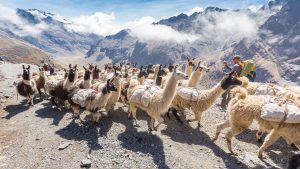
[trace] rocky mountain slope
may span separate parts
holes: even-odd
[[[135,35],[134,31],[129,29],[121,31],[117,34],[105,37],[92,46],[86,56],[91,60],[101,60],[101,58],[108,58],[114,62],[118,62],[121,60],[128,60],[142,65],[146,64],[157,63],[167,64],[175,62],[179,63],[187,57],[196,57],[207,61],[216,68],[214,73],[221,75],[223,60],[231,60],[232,55],[239,54],[245,59],[256,57],[257,70],[258,74],[257,80],[265,82],[267,81],[286,82],[285,80],[291,81],[299,83],[299,41],[300,37],[299,28],[299,2],[292,0],[275,0],[268,3],[257,10],[244,9],[234,10],[228,10],[215,7],[208,7],[202,12],[197,12],[191,15],[182,14],[166,19],[162,20],[152,25],[162,25],[170,27],[174,30],[189,36],[195,36],[197,39],[190,41],[184,41],[144,40]]]
[[[266,67],[261,69],[258,74],[260,79],[266,79],[266,77],[275,77],[276,81],[280,76],[287,80],[293,81],[300,84],[300,17],[299,13],[300,5],[300,1],[294,0],[289,0],[282,8],[279,12],[272,16],[261,26],[261,30],[259,36],[254,40],[250,40],[246,39],[241,41],[237,43],[233,50],[232,54],[240,54],[246,58],[250,58],[254,56],[260,60],[267,62],[272,63],[273,67]]]
[[[38,48],[32,45],[20,40],[11,37],[3,32],[0,31],[0,60],[4,61],[8,61],[12,63],[30,63],[38,65],[43,63],[44,62],[49,63],[53,63],[52,58]]]
[[[76,56],[80,55],[83,56],[89,49],[91,45],[98,41],[101,37],[97,35],[93,34],[84,34],[73,31],[67,29],[68,24],[71,22],[54,14],[35,9],[30,9],[26,10],[22,9],[17,9],[13,20],[2,21],[0,29],[5,32],[16,38],[21,39],[45,51],[46,52],[55,56]]]

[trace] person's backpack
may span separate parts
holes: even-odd
[[[241,63],[242,70],[241,75],[242,76],[248,77],[250,81],[254,81],[256,76],[255,67],[254,59],[248,59],[250,60],[246,60]]]

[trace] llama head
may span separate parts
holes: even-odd
[[[148,74],[153,73],[154,73],[153,66],[154,65],[148,65],[147,68],[147,72]]]
[[[91,73],[91,69],[88,69],[83,66],[84,70],[85,70],[84,75],[84,80],[89,80],[91,76],[92,72]],[[91,68],[90,66],[89,68]]]
[[[194,67],[192,66],[194,66],[194,62],[195,58],[192,58],[192,59],[188,57],[187,56],[188,66]]]
[[[160,64],[157,76],[159,77],[163,77],[163,76],[167,75],[167,73],[165,69],[164,70]]]
[[[92,70],[94,69],[94,65],[90,63],[88,63],[89,65],[89,69]]]
[[[22,78],[25,80],[30,80],[30,66],[29,64],[27,68],[25,68],[24,64],[23,66],[23,71]]]
[[[92,75],[93,79],[99,79],[99,73],[101,72],[99,68],[97,68],[97,65],[95,65],[92,71]]]
[[[113,82],[113,79],[109,79],[109,81],[108,79],[105,87],[102,91],[103,94],[105,94],[109,93],[113,91],[117,91],[117,89]]]
[[[49,72],[50,70],[50,75],[53,75],[54,73],[54,65],[52,65],[51,67],[50,65]]]
[[[197,66],[195,70],[196,71],[200,72],[204,71],[209,72],[210,69],[203,64],[202,65],[202,61],[199,61]]]
[[[148,73],[144,68],[143,70],[143,66],[141,66],[140,69],[138,76],[138,78],[140,78],[144,77],[144,78],[148,77]]]
[[[234,72],[231,72],[230,74],[221,81],[221,86],[223,90],[227,90],[229,87],[234,86],[238,86],[242,85],[242,81],[237,78],[234,76],[233,77]]]
[[[76,64],[73,68],[70,63],[69,68],[68,75],[67,74],[68,78],[68,79],[70,82],[74,82],[74,81],[76,77],[76,73],[78,77],[78,71],[77,66]]]
[[[175,78],[177,80],[187,80],[188,78],[188,76],[184,73],[176,69],[175,70],[172,74],[172,78]]]
[[[173,72],[174,69],[174,65],[170,63],[168,67],[169,71],[172,72]]]

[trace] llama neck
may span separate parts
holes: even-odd
[[[185,73],[186,73],[188,77],[190,77],[192,72],[192,66],[187,65]]]
[[[140,83],[141,84],[143,84],[145,79],[145,77],[143,75],[140,79],[139,77],[138,80]]]
[[[154,74],[153,79],[156,80],[159,70],[159,67],[156,67]]]
[[[218,83],[218,84],[213,87],[213,88],[208,91],[208,95],[206,95],[210,98],[207,100],[210,100],[214,102],[216,100],[223,94],[225,90],[221,87],[221,82]]]
[[[73,84],[73,82],[70,82],[68,77],[64,82],[63,87],[64,90],[65,88],[68,92],[70,90]]]
[[[91,87],[91,79],[87,79],[89,80],[84,80],[83,82],[83,86],[86,90],[87,89]]]
[[[30,81],[32,80],[23,80],[25,79],[22,80],[24,84],[29,85],[30,85]]]
[[[100,92],[96,95],[96,97],[92,102],[91,107],[92,109],[101,108],[105,107],[108,100],[111,94],[111,92],[103,94],[104,93]]]
[[[162,110],[167,106],[168,108],[171,103],[174,97],[175,97],[177,84],[178,82],[179,81],[174,78],[176,77],[171,76],[168,81],[166,85],[163,90],[162,99],[161,105],[162,103],[162,105],[157,106],[162,108]]]
[[[202,75],[202,72],[196,71],[194,71],[191,75],[188,82],[188,87],[196,87],[196,86],[200,79]]]

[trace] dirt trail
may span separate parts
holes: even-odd
[[[36,98],[34,107],[29,108],[21,97],[17,102],[13,82],[17,74],[21,73],[21,65],[4,64],[0,66],[0,90],[3,94],[11,96],[2,105],[0,116],[0,168],[20,168],[24,169],[41,168],[52,168],[50,169],[70,168],[74,169],[79,168],[83,159],[90,159],[92,168],[154,168],[165,169],[170,168],[174,169],[189,168],[193,169],[204,168],[285,168],[288,159],[293,153],[291,148],[282,140],[278,142],[267,150],[266,157],[264,161],[259,160],[256,156],[259,144],[255,138],[255,130],[249,130],[233,139],[234,150],[238,153],[238,156],[231,156],[228,152],[223,133],[217,143],[212,143],[211,138],[214,133],[216,124],[224,120],[223,113],[215,106],[203,114],[202,126],[199,130],[193,122],[190,127],[186,121],[184,126],[175,121],[173,115],[171,120],[166,119],[165,124],[161,126],[159,131],[149,135],[147,128],[147,124],[148,116],[143,112],[138,112],[138,122],[141,127],[137,128],[133,127],[132,121],[127,119],[126,108],[116,108],[109,117],[104,118],[99,124],[93,124],[88,120],[84,125],[72,120],[70,110],[61,111],[55,108],[51,108],[49,101]],[[251,129],[257,129],[254,124]]]

